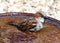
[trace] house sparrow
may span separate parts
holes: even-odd
[[[43,24],[44,26],[44,19],[40,13],[37,13],[33,15],[33,18],[24,19],[21,23],[11,22],[9,22],[9,25],[17,27],[18,30],[24,31],[28,30],[31,31],[35,31],[33,32],[38,31],[44,27]]]

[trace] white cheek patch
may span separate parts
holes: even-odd
[[[44,27],[43,22],[44,24],[44,18],[40,17],[39,18],[35,18],[37,22],[37,24],[35,28],[29,30],[32,31],[38,31]]]

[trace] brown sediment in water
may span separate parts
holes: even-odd
[[[7,43],[8,42],[8,43],[11,43],[11,41],[14,43],[16,42],[16,43],[60,43],[60,28],[58,28],[50,24],[47,24],[46,22],[45,27],[39,31],[37,32],[29,32],[29,31],[26,31],[26,32],[21,32],[21,31],[18,31],[16,27],[8,25],[7,23],[11,21],[14,21],[20,23],[23,20],[23,18],[22,19],[17,17],[16,18],[9,18],[8,16],[7,18],[0,18],[0,43]],[[28,40],[27,42],[26,40]],[[11,40],[11,39],[13,39]],[[21,38],[22,37],[22,38]],[[19,42],[20,41],[20,42]]]

